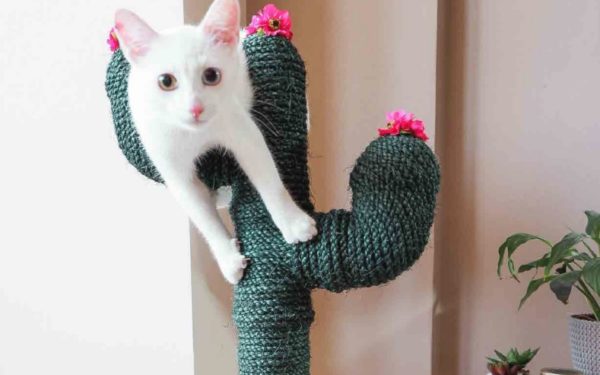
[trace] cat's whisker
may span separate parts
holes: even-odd
[[[266,101],[258,100],[255,99],[254,102],[255,103],[263,105],[266,105],[276,109],[280,111],[284,111],[285,109],[274,104]]]
[[[255,109],[251,109],[251,113],[255,115],[255,120],[261,124],[264,128],[268,130],[274,135],[279,137],[281,135],[280,134],[275,126],[269,119],[267,116]],[[264,121],[268,121],[268,124]]]
[[[281,136],[280,135],[279,133],[270,126],[260,119],[259,118],[255,118],[256,123],[260,125],[272,134],[277,137]]]

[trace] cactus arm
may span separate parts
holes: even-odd
[[[334,210],[325,214],[321,213],[316,216],[319,227],[319,237],[310,242],[296,246],[290,259],[293,271],[311,288],[322,288],[337,292],[353,288],[377,285],[391,280],[412,266],[422,253],[427,243],[434,214],[436,197],[439,187],[439,169],[435,156],[423,142],[408,136],[380,138],[371,143],[357,161],[350,177],[350,186],[353,192],[352,211]]]

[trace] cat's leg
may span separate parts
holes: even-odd
[[[163,177],[169,190],[184,209],[193,223],[204,237],[226,280],[233,284],[237,284],[242,277],[248,261],[240,252],[237,239],[232,238],[222,221],[215,206],[215,200],[209,189],[198,179],[192,176],[186,176],[182,178],[171,176]]]
[[[291,244],[308,241],[317,234],[316,224],[313,218],[299,208],[286,189],[281,180],[274,161],[261,132],[249,114],[240,114],[237,119],[235,134],[224,140],[225,146],[231,150],[242,168],[260,195],[275,224],[281,232],[286,242]]]

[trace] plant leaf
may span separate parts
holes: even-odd
[[[553,246],[550,253],[550,258],[545,268],[545,275],[548,276],[553,266],[564,261],[567,256],[571,255],[571,249],[585,239],[587,235],[580,233],[572,232],[562,237],[564,238]]]
[[[545,242],[546,241],[537,236],[525,233],[516,233],[507,238],[503,244],[499,248],[499,258],[497,270],[498,277],[501,277],[501,269],[504,262],[505,254],[509,259],[517,248],[529,241],[535,239]]]
[[[513,259],[509,258],[508,257],[507,263],[507,267],[510,273],[512,278],[514,278],[517,282],[521,282],[520,281],[516,275],[515,265]]]
[[[519,309],[520,309],[528,298],[544,284],[553,280],[556,276],[550,276],[548,277],[531,280],[528,285],[526,293],[522,299],[521,300],[519,305]]]
[[[535,268],[544,267],[546,266],[549,260],[549,254],[547,253],[541,258],[526,264],[521,265],[518,270],[518,273],[522,273],[530,270]]]
[[[589,211],[585,211],[588,221],[586,228],[586,233],[591,237],[597,241],[600,240],[600,213],[590,210]]]
[[[593,258],[587,253],[582,252],[573,257],[573,259],[582,261],[587,262],[591,260]]]
[[[564,273],[560,275],[555,278],[550,283],[550,288],[554,293],[559,300],[565,304],[567,304],[573,285],[578,281],[581,276],[582,271],[571,271],[573,272]]]
[[[496,364],[501,362],[498,359],[490,357],[486,357],[486,358],[490,364]]]
[[[600,258],[594,258],[585,264],[582,272],[583,278],[586,282],[596,293],[600,294]]]
[[[539,350],[539,348],[538,348],[534,350],[528,349],[525,351],[518,355],[518,360],[517,364],[522,366],[526,366],[535,356]]]
[[[494,350],[494,351],[497,356],[501,361],[505,361],[505,362],[507,361],[507,357],[502,353],[497,350]]]

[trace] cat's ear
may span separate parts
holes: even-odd
[[[120,42],[123,48],[125,55],[130,62],[134,62],[147,53],[153,41],[157,38],[158,34],[144,21],[134,13],[128,10],[120,9],[115,14],[115,28]]]
[[[237,45],[239,40],[240,26],[240,6],[238,0],[214,0],[199,27],[210,37],[212,42],[216,44],[233,45]]]

